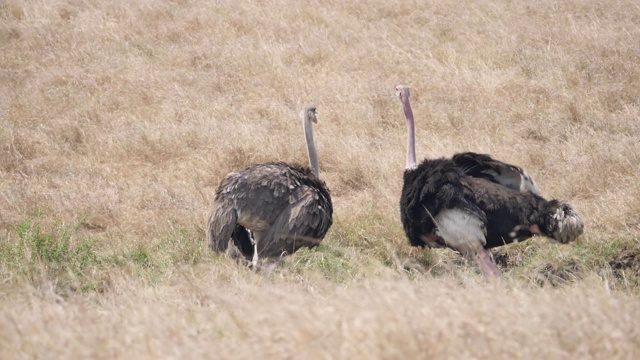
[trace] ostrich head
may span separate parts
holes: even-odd
[[[406,85],[398,85],[395,87],[396,93],[396,94],[403,102],[403,97],[405,97],[408,99],[410,95],[410,86]]]
[[[579,213],[568,203],[558,200],[553,200],[549,202],[549,208],[541,231],[546,235],[561,243],[565,244],[574,241],[583,233],[584,227],[584,223]]]
[[[301,115],[303,119],[304,120],[309,119],[312,123],[317,123],[317,110],[316,106],[312,105],[306,105]]]

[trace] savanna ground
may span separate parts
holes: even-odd
[[[0,358],[400,358],[639,358],[640,351],[640,6],[637,1],[379,1],[189,1],[0,0]],[[397,209],[404,163],[406,128],[394,85],[411,84],[419,158],[445,156],[465,150],[489,153],[500,159],[523,166],[535,177],[545,196],[567,199],[581,211],[587,228],[579,242],[564,247],[538,238],[492,252],[504,275],[499,284],[485,284],[476,268],[449,250],[410,249],[401,228]],[[267,278],[207,250],[203,225],[217,185],[227,172],[272,159],[307,164],[299,114],[305,103],[317,103],[320,123],[314,127],[322,174],[333,194],[335,223],[319,249],[299,251]]]

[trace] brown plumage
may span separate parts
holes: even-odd
[[[454,155],[452,159],[427,159],[417,165],[415,153],[415,131],[413,114],[409,99],[409,90],[408,86],[398,85],[395,90],[402,103],[408,127],[407,159],[400,205],[401,217],[406,235],[413,246],[448,247],[476,260],[485,277],[498,276],[499,272],[486,249],[529,238],[535,234],[542,235],[562,243],[574,241],[582,234],[584,225],[581,217],[570,204],[557,200],[548,201],[539,195],[538,187],[530,176],[521,168],[495,160],[487,155],[468,152]]]
[[[303,124],[311,168],[280,162],[273,162],[251,166],[239,172],[232,172],[223,179],[216,191],[215,201],[209,216],[207,226],[207,235],[210,249],[219,252],[239,252],[256,267],[260,258],[277,258],[292,254],[302,247],[315,247],[321,242],[332,224],[332,203],[329,191],[324,181],[319,179],[319,167],[312,134],[312,122],[317,122],[315,107],[306,107],[303,114]]]

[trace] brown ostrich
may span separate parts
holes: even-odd
[[[207,228],[207,236],[210,249],[219,252],[225,252],[234,246],[256,269],[260,258],[275,259],[292,254],[302,247],[315,248],[323,239],[332,224],[332,202],[329,191],[324,181],[320,180],[318,159],[313,139],[312,123],[317,123],[316,108],[310,106],[305,108],[302,117],[310,165],[310,168],[283,162],[274,162],[255,165],[238,172],[229,173],[222,181],[216,191],[215,200],[208,219]]]

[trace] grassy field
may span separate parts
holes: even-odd
[[[160,1],[0,0],[0,358],[193,358],[344,359],[467,358],[632,359],[640,357],[640,18],[638,1],[422,1],[226,1],[172,0]],[[564,247],[539,238],[492,251],[504,276],[499,284],[485,284],[477,268],[449,250],[411,249],[400,225],[398,207],[405,157],[406,127],[394,86],[411,84],[419,158],[448,156],[461,151],[483,152],[523,167],[535,178],[545,196],[569,200],[585,217],[585,233],[578,242]],[[218,183],[230,171],[268,160],[308,163],[299,114],[306,103],[316,103],[319,115],[315,132],[322,177],[333,192],[334,224],[319,249],[299,251],[266,278],[206,249],[204,225]]]

